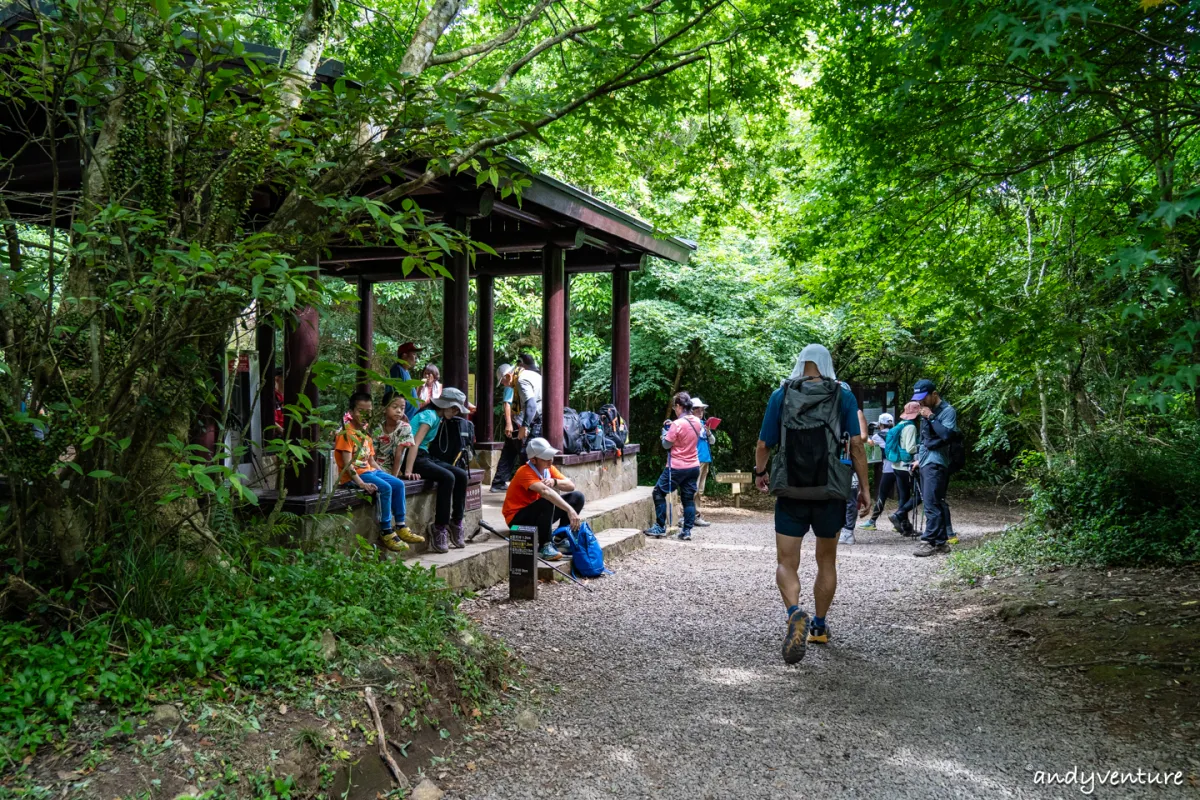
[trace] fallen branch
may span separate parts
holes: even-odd
[[[1083,667],[1103,665],[1144,666],[1159,668],[1193,668],[1200,667],[1200,662],[1169,662],[1150,660],[1124,659],[1098,659],[1098,660],[1057,664],[1046,664],[1050,668],[1062,668]]]
[[[385,762],[390,770],[397,785],[405,789],[409,788],[410,784],[389,751],[386,736],[381,717],[376,704],[372,688],[368,687],[364,693],[366,702],[371,712],[377,733],[377,743],[381,757]]]

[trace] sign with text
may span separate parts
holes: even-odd
[[[509,532],[509,566],[510,600],[535,600],[537,596],[537,581],[536,558],[537,528],[530,526],[513,526]]]
[[[465,499],[465,505],[464,507],[466,511],[478,510],[482,508],[482,489],[481,484],[468,484]]]
[[[753,477],[752,473],[746,472],[734,472],[730,473],[717,473],[716,480],[721,483],[739,484],[746,483],[753,483]]]

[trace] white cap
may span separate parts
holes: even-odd
[[[503,380],[503,378],[513,371],[512,365],[505,363],[497,367],[497,376],[498,380]]]
[[[546,438],[537,437],[530,440],[527,444],[527,453],[529,457],[541,459],[551,459],[560,452],[552,447]]]
[[[879,425],[887,425],[892,426],[895,424],[893,415],[889,413],[881,413],[879,416],[877,421]]]
[[[693,397],[691,402],[693,408],[707,408],[708,404],[704,402],[698,397]]]

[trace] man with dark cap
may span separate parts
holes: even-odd
[[[920,403],[920,440],[917,457],[922,499],[925,507],[926,527],[920,547],[913,553],[918,557],[926,557],[949,552],[949,514],[945,502],[949,480],[949,446],[951,438],[957,433],[957,414],[955,409],[940,397],[935,384],[931,380],[923,379],[915,383],[912,401]]]
[[[397,360],[390,369],[389,374],[390,378],[401,381],[411,381],[412,379],[410,371],[415,365],[420,348],[414,343],[410,341],[399,345],[396,355]],[[409,390],[406,397],[406,416],[410,421],[417,411],[417,407],[414,403],[417,399],[416,388]],[[394,391],[389,386],[384,395],[383,403],[385,407]]]

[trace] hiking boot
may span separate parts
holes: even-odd
[[[396,535],[401,541],[413,544],[425,543],[425,537],[415,533],[406,524],[401,524],[400,528],[396,530]]]
[[[545,561],[556,561],[560,560],[564,557],[555,547],[552,543],[548,542],[543,545],[539,552],[540,558]]]
[[[710,527],[711,523],[698,515],[695,519],[694,523],[694,527],[699,527],[703,528]]]
[[[855,544],[855,538],[853,530],[844,529],[839,538],[839,543],[852,545]]]
[[[434,524],[432,532],[432,540],[430,544],[430,551],[437,553],[447,553],[449,550],[449,526]]]
[[[677,538],[681,541],[692,541],[692,532],[689,530],[681,530],[679,533]]]
[[[381,531],[380,536],[383,545],[388,551],[398,553],[406,552],[409,548],[400,540],[395,531],[389,529]]]
[[[502,483],[498,484],[494,483],[490,485],[489,492],[492,493],[502,493],[507,491],[507,484]]]
[[[644,534],[649,537],[660,539],[666,536],[668,532],[661,526],[657,524],[644,531]]]
[[[798,608],[789,618],[787,631],[782,648],[783,660],[788,664],[795,664],[802,660],[805,654],[806,640],[810,618],[807,612]]]
[[[450,524],[449,534],[450,532],[449,541],[450,546],[459,549],[463,549],[466,545],[464,523],[461,519]]]
[[[858,528],[862,530],[867,530],[872,531],[877,530],[876,521],[875,519],[870,519],[866,521],[859,524]]]
[[[828,643],[830,636],[830,630],[828,624],[820,626],[810,626],[807,637],[807,643],[816,643],[821,644]]]
[[[888,516],[888,519],[891,523],[894,530],[904,535],[906,527],[904,520],[900,516],[899,512],[896,512]]]
[[[570,540],[563,536],[551,540],[554,546],[562,555],[571,555],[572,550]]]
[[[923,542],[913,554],[917,557],[927,557],[940,554],[946,554],[950,552],[950,546],[946,543],[935,544],[930,542]]]

